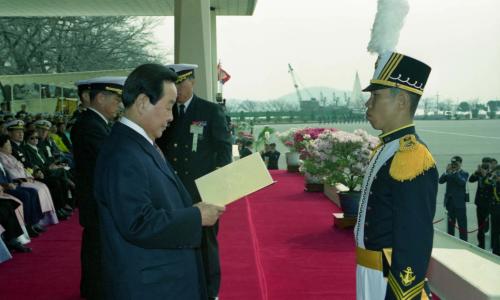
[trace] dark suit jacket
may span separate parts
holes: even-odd
[[[224,113],[219,105],[202,99],[194,95],[183,120],[179,121],[177,104],[173,106],[174,119],[157,143],[179,176],[193,198],[194,202],[200,202],[200,198],[194,180],[213,171],[218,167],[231,163],[232,159],[232,149],[231,136],[229,131]],[[203,134],[199,136],[196,152],[192,151],[193,139],[193,135],[190,131],[191,126],[194,122],[203,126]]]
[[[446,188],[444,204],[447,209],[460,208],[465,208],[466,194],[466,185],[469,175],[468,173],[462,170],[457,171],[459,172],[451,173],[443,173],[439,179],[440,184],[446,183]]]
[[[12,151],[12,155],[24,165],[27,167],[26,164],[26,157],[22,144],[18,145],[13,141],[11,139]]]
[[[95,169],[95,196],[97,200],[103,249],[102,254],[104,287],[106,299],[187,299],[205,299],[201,268],[201,257],[196,249],[200,245],[202,228],[199,209],[191,206],[191,198],[180,181],[158,151],[142,136],[118,121],[114,126],[109,137],[104,143],[99,153]]]
[[[37,155],[37,151],[27,144],[22,145],[22,149],[26,157],[25,167],[31,168],[34,169],[41,169],[45,174],[48,170],[48,166],[50,165],[50,161],[38,147],[38,153],[40,156]]]
[[[493,199],[493,187],[490,183],[487,176],[482,176],[480,173],[476,172],[469,177],[469,182],[473,183],[477,181],[478,185],[475,197],[475,202],[476,206],[486,209],[489,208]]]
[[[48,139],[41,141],[43,140],[40,140],[37,146],[40,152],[41,151],[47,159],[49,163],[53,163],[57,161],[61,161],[62,157],[61,153],[53,141],[48,137],[46,138]]]
[[[96,113],[90,109],[84,111],[71,130],[71,140],[74,141],[73,154],[75,162],[75,168],[76,198],[79,199],[79,216],[80,224],[84,227],[98,227],[98,221],[97,204],[93,194],[94,190],[93,186],[95,165],[98,153],[107,136],[109,135],[110,129],[104,120]]]

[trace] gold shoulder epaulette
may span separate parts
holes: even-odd
[[[426,146],[420,143],[412,133],[403,137],[399,140],[400,146],[393,159],[390,169],[390,176],[397,181],[401,181],[412,180],[426,171],[435,166],[435,161]]]

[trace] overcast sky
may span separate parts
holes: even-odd
[[[218,42],[218,55],[224,68],[233,77],[224,85],[224,98],[263,100],[273,99],[293,91],[291,78],[287,71],[287,64],[291,62],[304,87],[323,86],[352,90],[355,72],[359,72],[362,86],[366,85],[373,74],[373,67],[376,57],[366,51],[377,6],[377,0],[258,0],[254,15],[249,17],[219,17],[217,22]],[[400,36],[397,51],[427,62],[433,69],[423,96],[434,97],[438,92],[441,99],[461,100],[478,98],[482,101],[500,98],[500,0],[409,0],[410,10]],[[173,50],[173,17],[168,17],[157,32],[161,45]]]

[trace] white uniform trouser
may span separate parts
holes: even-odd
[[[382,271],[372,269],[357,265],[356,274],[356,300],[383,300],[385,297],[387,286],[387,281],[384,277]]]

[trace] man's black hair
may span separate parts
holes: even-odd
[[[174,83],[177,79],[176,73],[163,65],[155,64],[144,64],[134,69],[125,82],[123,90],[123,104],[125,108],[130,107],[141,93],[149,97],[151,104],[155,105],[164,94],[163,87],[165,81]]]

